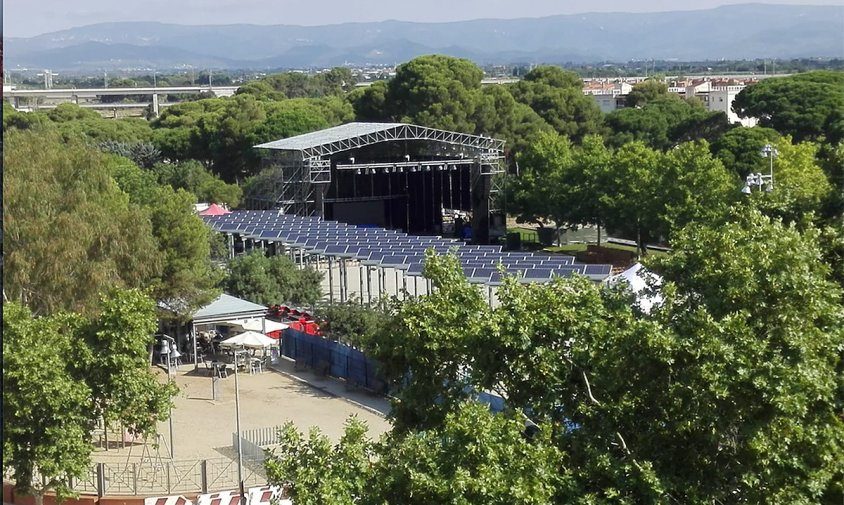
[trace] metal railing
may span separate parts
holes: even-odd
[[[72,489],[81,494],[112,495],[155,496],[179,494],[201,494],[238,488],[237,462],[227,458],[196,460],[153,460],[121,464],[98,463],[90,468],[85,477],[71,482]],[[244,457],[244,486],[249,487],[267,485],[267,479],[263,469],[263,449],[259,458]]]
[[[243,457],[249,460],[262,463],[266,458],[265,449],[278,443],[278,433],[282,426],[274,426],[274,427],[251,429],[253,430],[241,430],[241,437],[242,451]],[[236,452],[238,441],[237,433],[232,433],[232,447]]]

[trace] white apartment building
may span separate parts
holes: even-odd
[[[743,126],[750,127],[755,126],[759,121],[755,118],[741,118],[731,109],[736,96],[741,90],[745,88],[745,85],[728,85],[726,86],[714,86],[708,93],[708,99],[706,103],[707,109],[711,111],[717,111],[726,113],[729,123],[739,123]]]
[[[732,109],[733,102],[737,94],[746,87],[745,84],[727,84],[707,80],[698,82],[694,82],[684,86],[680,82],[669,87],[667,92],[688,98],[697,98],[702,101],[708,110],[724,112],[730,123],[739,123],[744,126],[755,126],[759,121],[755,118],[740,118]],[[588,83],[583,90],[584,94],[591,95],[602,112],[607,113],[625,107],[625,97],[632,89],[632,84],[623,81],[616,83]]]

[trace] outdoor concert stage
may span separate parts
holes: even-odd
[[[275,171],[273,182],[265,187],[262,194],[249,196],[248,205],[256,209],[277,209],[286,214],[320,217],[349,224],[381,227],[418,235],[435,234],[454,235],[463,218],[472,231],[472,242],[489,243],[491,238],[504,234],[504,218],[497,205],[498,175],[504,172],[503,140],[399,123],[350,123],[340,126],[254,146],[261,151],[265,167]],[[456,231],[452,220],[458,215]]]

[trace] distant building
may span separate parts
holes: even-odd
[[[602,112],[607,113],[625,106],[625,97],[632,89],[633,85],[625,81],[612,82],[602,81],[589,81],[584,84],[583,93],[593,97]]]
[[[739,123],[743,126],[755,126],[759,121],[755,118],[740,118],[731,108],[737,94],[749,84],[756,82],[752,80],[743,82],[732,80],[702,78],[704,79],[678,80],[667,83],[669,92],[688,99],[695,98],[699,99],[709,111],[725,112],[730,123]],[[632,83],[625,81],[611,82],[590,80],[584,83],[583,93],[592,97],[602,112],[608,113],[626,106],[626,96],[632,89]]]
[[[746,87],[744,84],[739,85],[714,86],[708,94],[707,109],[711,111],[717,111],[726,113],[729,123],[739,123],[743,126],[749,127],[756,126],[758,119],[754,118],[740,118],[731,108],[737,94]]]

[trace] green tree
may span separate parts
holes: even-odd
[[[364,423],[353,417],[346,421],[344,432],[337,445],[333,446],[328,438],[315,427],[311,429],[306,439],[290,421],[279,430],[279,443],[265,463],[268,480],[272,483],[283,486],[294,501],[304,505],[357,503],[373,486],[372,474],[373,444],[366,436],[367,429]]]
[[[104,118],[96,112],[71,103],[64,103],[47,113],[47,115],[66,139],[75,137],[91,140],[98,143],[110,142],[132,144],[145,143],[151,140],[152,131],[147,121],[139,118],[110,119]]]
[[[693,222],[704,223],[718,223],[726,214],[730,206],[736,202],[742,195],[736,190],[740,185],[736,177],[726,169],[720,161],[712,156],[706,141],[684,143],[661,156],[658,183],[663,190],[657,195],[659,212],[657,216],[661,222],[661,234],[670,240],[675,233]]]
[[[783,135],[789,135],[799,142],[807,140],[825,140],[834,144],[841,140],[844,132],[841,126],[844,115],[844,93],[840,92],[844,84],[844,73],[829,71],[815,71],[784,77],[766,79],[745,88],[737,95],[733,103],[733,110],[741,117],[757,117],[761,126],[773,128]]]
[[[466,368],[472,366],[477,349],[470,344],[475,335],[486,330],[490,317],[490,309],[481,293],[467,281],[455,255],[437,256],[430,250],[426,255],[424,273],[436,288],[431,295],[406,301],[397,307],[392,317],[370,342],[367,353],[381,364],[381,371],[388,382],[399,386],[390,414],[396,432],[401,433],[413,430],[424,430],[441,425],[447,414],[456,410],[458,405],[472,394],[467,385]]]
[[[782,217],[790,222],[801,221],[810,213],[819,213],[832,189],[829,181],[817,161],[816,157],[818,146],[810,141],[792,145],[790,136],[773,143],[778,153],[773,161],[773,172],[774,176],[772,192],[755,192],[748,196],[753,205],[771,215]],[[770,159],[760,157],[760,165],[758,171],[767,175],[770,168]]]
[[[285,486],[295,503],[336,505],[351,503],[372,504],[487,503],[542,504],[574,498],[563,454],[548,442],[548,432],[539,432],[529,441],[524,435],[524,420],[514,415],[493,415],[482,405],[468,401],[446,417],[442,426],[420,433],[392,434],[373,444],[367,437],[365,425],[353,417],[347,422],[344,434],[335,446],[314,427],[305,437],[290,422],[280,431],[279,446],[265,464],[270,483]]]
[[[574,73],[564,71],[558,67],[541,66],[532,70],[519,82],[510,89],[516,101],[528,105],[541,117],[560,134],[569,137],[576,142],[582,139],[585,135],[598,133],[602,120],[602,113],[593,99],[582,94],[582,80]]]
[[[677,235],[671,255],[650,265],[664,276],[663,302],[649,316],[631,308],[631,297],[620,289],[601,287],[583,278],[556,279],[546,284],[524,284],[509,278],[497,294],[501,306],[490,312],[463,278],[456,258],[430,258],[427,273],[440,288],[431,297],[401,303],[390,328],[373,347],[387,376],[401,381],[393,413],[397,433],[417,441],[430,435],[447,443],[454,437],[440,431],[460,409],[462,399],[476,391],[495,389],[513,410],[530,409],[532,418],[551,434],[546,443],[560,451],[571,473],[555,489],[561,503],[577,498],[585,503],[722,502],[815,503],[834,491],[844,457],[844,422],[841,418],[840,348],[844,343],[842,292],[827,278],[828,268],[821,260],[817,231],[810,227],[804,232],[744,209],[717,226],[693,223]],[[451,475],[422,449],[402,453],[404,465],[389,462],[395,473],[408,476],[395,487],[401,489],[418,476]],[[488,449],[501,439],[484,438]],[[454,321],[462,315],[462,326],[456,331]],[[450,461],[460,461],[461,455],[449,454]]]
[[[763,147],[767,144],[780,140],[780,135],[773,129],[761,127],[737,127],[728,131],[711,144],[712,150],[714,155],[723,162],[725,166],[741,178],[745,178],[749,174],[761,171],[761,163],[767,161],[760,155]]]
[[[50,120],[56,123],[61,123],[88,119],[89,120],[99,120],[103,118],[96,111],[84,108],[72,103],[63,103],[58,105],[47,113]]]
[[[159,277],[161,265],[152,228],[141,210],[133,206],[111,177],[111,168],[116,160],[79,141],[62,142],[55,134],[27,131],[16,131],[6,135],[4,156],[5,172],[4,247],[4,290],[9,299],[20,301],[38,315],[49,314],[63,309],[86,313],[96,309],[98,292],[105,286],[147,287]]]
[[[264,101],[268,101],[272,100],[277,101],[283,100],[287,98],[283,92],[275,90],[271,84],[264,80],[248,82],[239,87],[236,94],[249,94],[253,95],[258,99]]]
[[[608,129],[607,138],[610,145],[618,147],[633,141],[643,141],[654,149],[667,150],[684,141],[703,139],[713,141],[729,128],[725,114],[718,112],[709,112],[696,100],[686,100],[674,95],[665,94],[650,100],[643,107],[618,109],[605,116],[605,123]]]
[[[34,318],[25,307],[13,302],[5,304],[3,327],[3,412],[4,473],[12,474],[18,492],[33,493],[38,503],[42,503],[44,492],[53,489],[61,497],[71,496],[70,479],[83,477],[88,471],[92,449],[92,432],[99,418],[119,422],[148,437],[155,432],[158,423],[166,418],[176,388],[170,384],[161,384],[148,366],[146,356],[156,324],[154,301],[136,290],[114,290],[101,298],[99,313],[89,319],[69,312]]]
[[[155,287],[153,293],[156,299],[161,302],[180,320],[186,320],[197,309],[211,302],[220,292],[215,288],[222,278],[222,274],[210,260],[210,230],[195,213],[195,197],[184,190],[174,190],[169,187],[161,187],[157,193],[157,199],[147,210],[162,258],[162,271],[161,280]]]
[[[667,85],[664,81],[651,78],[636,84],[625,98],[625,103],[627,107],[640,107],[660,97],[667,95],[668,91]]]
[[[388,118],[388,108],[386,104],[387,86],[387,81],[376,81],[369,86],[355,89],[348,94],[348,100],[353,106],[357,120],[362,121],[383,121]]]
[[[645,243],[658,238],[660,229],[658,216],[660,212],[657,193],[664,191],[660,186],[661,180],[659,172],[660,153],[639,142],[633,142],[623,146],[614,153],[612,169],[605,180],[606,188],[600,204],[606,209],[606,223],[608,228],[629,237],[634,238],[641,253],[646,253]]]
[[[155,175],[152,171],[142,169],[130,160],[116,155],[111,155],[111,162],[109,167],[111,176],[118,186],[128,197],[130,204],[140,207],[145,207],[153,205],[158,199],[160,187]]]
[[[131,160],[140,167],[145,168],[150,168],[157,163],[161,161],[161,152],[150,142],[122,142],[107,140],[99,144],[99,147],[102,151],[122,156]]]
[[[379,306],[371,307],[361,304],[357,299],[345,302],[329,304],[316,309],[314,316],[318,320],[321,332],[328,337],[360,348],[366,347],[376,333],[380,331],[388,318],[388,314],[384,308]]]
[[[721,227],[691,225],[674,241],[675,252],[664,259],[653,258],[654,267],[665,279],[666,303],[658,320],[676,335],[661,352],[662,378],[649,377],[655,384],[671,375],[671,386],[659,393],[678,400],[662,418],[673,420],[665,426],[666,441],[647,450],[666,455],[660,466],[679,491],[681,483],[700,482],[685,489],[686,499],[781,503],[819,503],[821,494],[836,475],[840,480],[844,451],[844,427],[842,423],[840,393],[841,346],[844,341],[842,294],[827,278],[829,268],[821,260],[817,231],[810,226],[804,233],[753,211],[742,211]],[[620,364],[628,376],[637,377],[640,369]]]
[[[322,297],[321,286],[322,274],[308,267],[299,269],[289,257],[279,255],[267,257],[262,250],[255,250],[248,254],[234,258],[228,265],[228,274],[223,283],[226,292],[262,305],[267,305],[286,302],[302,305],[312,305]]]
[[[223,109],[225,102],[222,98],[209,98],[199,100],[179,103],[166,108],[156,120],[151,123],[153,130],[152,140],[165,157],[172,161],[181,161],[191,159],[196,159],[207,165],[211,164],[213,158],[207,140],[202,134],[199,124],[208,116],[219,113]]]
[[[14,478],[16,490],[23,493],[32,493],[39,505],[43,503],[44,493],[52,489],[62,498],[71,496],[70,479],[81,479],[89,469],[90,454],[93,449],[90,439],[92,420],[90,409],[91,388],[84,382],[76,380],[69,358],[77,353],[77,344],[70,333],[62,330],[57,318],[33,318],[25,307],[15,302],[5,302],[3,309],[3,470]]]
[[[524,436],[525,422],[519,413],[491,414],[485,405],[467,401],[446,417],[442,425],[432,430],[404,435],[390,435],[378,447],[378,454],[365,495],[361,502],[373,504],[388,503],[416,504],[443,503],[488,504],[523,504],[570,503],[576,499],[567,459],[549,440],[548,431],[537,433],[530,440]]]
[[[239,186],[232,184],[227,184],[200,163],[194,160],[184,162],[156,165],[153,169],[159,183],[170,186],[174,189],[183,189],[195,195],[199,202],[209,202],[225,204],[230,207],[238,207],[242,197],[242,190]]]
[[[475,116],[476,130],[488,135],[505,140],[505,155],[511,158],[516,154],[523,151],[541,132],[553,130],[536,112],[528,106],[515,100],[506,86],[487,86],[482,88],[482,92]]]
[[[598,160],[606,151],[601,144],[600,138],[590,139],[590,154],[596,156],[594,160],[589,158],[585,151],[572,147],[570,141],[555,132],[543,132],[518,158],[520,170],[519,177],[511,179],[507,187],[509,212],[516,214],[519,222],[534,222],[544,227],[546,222],[553,222],[556,233],[561,229],[597,222],[599,197],[591,191],[598,188],[595,178],[601,176],[605,161]]]
[[[385,98],[387,116],[397,120],[435,128],[471,133],[477,132],[473,118],[481,92],[481,80],[484,72],[469,60],[440,55],[430,55],[416,58],[397,67],[395,77],[388,82]]]
[[[3,132],[5,134],[13,129],[24,130],[35,128],[43,128],[52,126],[52,123],[46,114],[39,112],[19,112],[8,102],[3,100]]]

